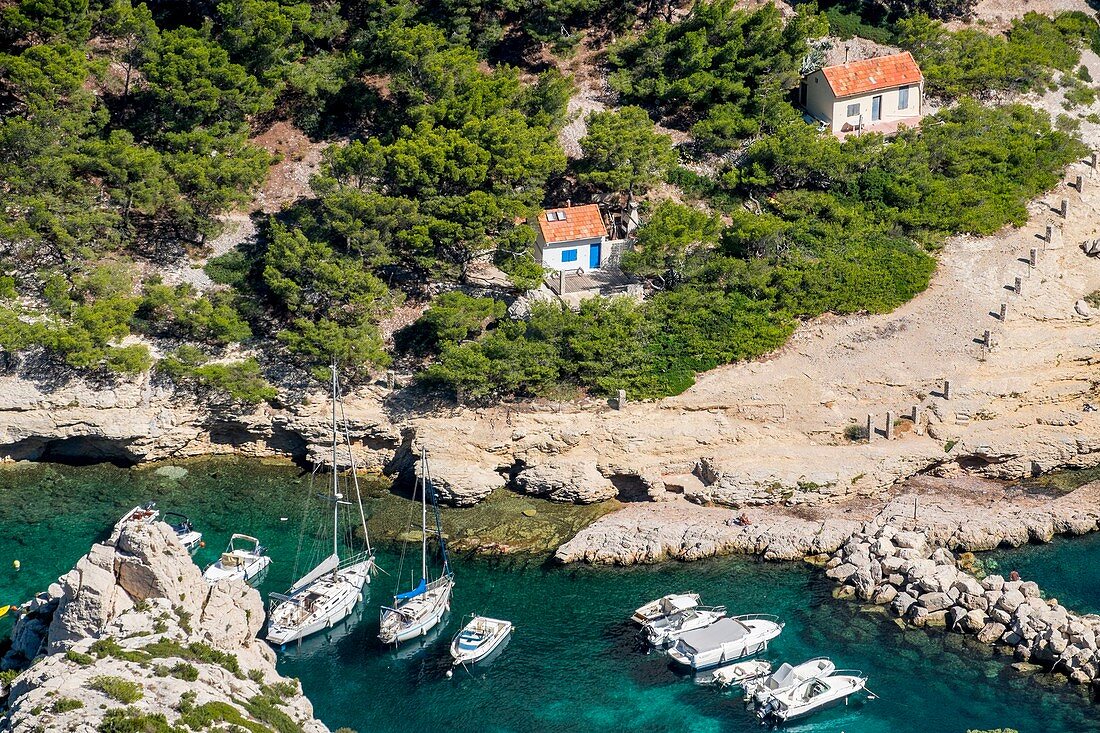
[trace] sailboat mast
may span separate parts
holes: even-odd
[[[427,579],[427,537],[426,530],[427,508],[426,497],[428,476],[427,471],[426,450],[422,448],[421,465],[422,512],[422,578]]]
[[[337,407],[338,391],[337,368],[335,357],[332,363],[332,445],[332,473],[333,477],[332,490],[333,512],[333,553],[338,555],[338,517],[339,503],[338,480],[337,445],[338,436],[337,429]]]

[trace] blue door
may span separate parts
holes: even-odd
[[[872,112],[871,117],[873,122],[881,121],[882,95],[878,96],[874,96],[872,100]]]
[[[600,267],[601,257],[601,243],[595,243],[590,246],[590,269],[597,269]]]

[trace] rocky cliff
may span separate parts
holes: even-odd
[[[22,608],[12,634],[12,648],[4,660],[4,668],[27,666],[11,683],[1,728],[15,732],[53,730],[86,733],[107,730],[167,731],[169,725],[184,724],[196,730],[220,723],[233,730],[327,733],[327,728],[316,719],[296,680],[282,679],[275,670],[275,654],[255,637],[264,622],[264,607],[258,592],[241,582],[224,582],[210,587],[166,524],[129,524],[104,544],[95,544],[71,571]]]

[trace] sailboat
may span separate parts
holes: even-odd
[[[421,469],[416,488],[420,490],[422,503],[421,542],[421,577],[418,583],[408,591],[395,594],[393,605],[381,609],[379,640],[387,644],[395,644],[424,635],[437,624],[450,606],[451,595],[454,584],[454,575],[451,569],[441,525],[441,518],[429,470],[426,453],[422,449],[420,461]],[[442,562],[442,567],[438,576],[428,581],[428,536],[427,509],[430,498],[435,520],[435,534],[439,545]]]
[[[330,628],[348,616],[362,599],[363,586],[368,583],[375,566],[375,557],[370,545],[347,424],[344,417],[335,362],[332,367],[332,483],[324,500],[331,504],[332,538],[331,553],[322,559],[284,594],[270,594],[274,606],[270,614],[266,639],[271,644],[281,646]],[[338,456],[341,435],[347,448],[350,464],[350,487],[354,493],[366,549],[346,557],[341,557],[340,511],[343,506],[348,512],[353,505],[341,490]],[[338,407],[343,421],[343,431],[339,429],[337,418]]]

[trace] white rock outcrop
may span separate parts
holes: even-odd
[[[234,726],[242,721],[263,725],[273,717],[284,718],[304,733],[327,733],[328,729],[313,717],[312,707],[295,682],[277,675],[274,652],[255,637],[264,621],[264,607],[258,592],[241,582],[224,582],[210,587],[166,523],[147,525],[130,523],[104,544],[97,544],[57,583],[22,607],[13,632],[13,647],[3,661],[6,668],[35,662],[11,683],[5,730],[22,733],[44,730],[62,730],[93,733],[109,718],[137,725],[146,716],[162,716],[169,724],[186,723],[190,714]]]

